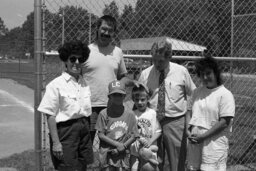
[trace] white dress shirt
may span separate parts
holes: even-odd
[[[38,111],[50,115],[56,116],[56,122],[63,122],[69,120],[83,117],[87,117],[91,115],[91,102],[90,97],[91,95],[89,87],[81,75],[78,81],[73,77],[64,71],[61,76],[57,77],[46,86],[46,90],[41,102],[38,108]]]

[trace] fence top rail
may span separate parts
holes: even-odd
[[[244,57],[213,57],[216,59],[222,61],[256,61],[256,58]],[[196,60],[202,58],[201,56],[172,56],[172,59],[181,60]],[[124,54],[124,57],[129,58],[143,58],[147,59],[153,57],[150,55],[136,55],[128,54]]]
[[[256,58],[246,57],[213,57],[216,59],[222,61],[256,61]],[[202,58],[202,56],[172,56],[172,59],[179,60],[196,60]],[[148,59],[152,57],[151,55],[144,55],[128,54],[127,54],[122,55],[126,58],[143,58]],[[52,54],[50,54],[46,53],[47,57],[48,55],[51,56],[58,56],[58,53]]]

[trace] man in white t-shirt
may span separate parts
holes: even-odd
[[[118,47],[112,44],[113,37],[116,31],[117,24],[116,19],[109,15],[105,15],[98,19],[97,26],[96,41],[89,45],[90,51],[91,49],[90,55],[87,61],[83,65],[83,74],[84,78],[88,81],[92,95],[91,96],[92,110],[92,114],[90,118],[90,125],[91,137],[93,140],[95,135],[96,129],[95,131],[95,126],[99,112],[107,106],[108,96],[108,85],[111,81],[116,80],[121,80],[125,85],[134,82],[126,77],[127,72],[124,61],[123,56],[122,50]]]

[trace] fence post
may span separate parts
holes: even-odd
[[[37,108],[41,100],[42,74],[42,67],[41,63],[42,57],[42,48],[41,21],[41,7],[42,3],[41,0],[34,0],[34,55],[35,71],[35,75],[34,96],[34,131],[35,151],[35,157],[36,171],[41,171],[42,169],[42,145],[41,138],[42,134],[41,127],[41,122],[42,118],[41,113],[37,111]]]
[[[234,49],[233,45],[234,41],[233,43],[234,39],[234,0],[232,0],[231,5],[231,48],[230,46],[231,52],[231,56],[232,58],[234,54],[233,53],[233,47]],[[233,76],[234,72],[233,72],[234,70],[233,69],[234,65],[233,67],[233,61],[231,61],[230,64],[230,71],[229,69],[230,73],[230,80],[231,78],[230,83],[230,89],[232,89]]]

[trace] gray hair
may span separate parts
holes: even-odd
[[[172,57],[172,46],[171,42],[170,42],[165,38],[166,39],[162,39],[156,42],[154,42],[151,48],[151,54],[152,56],[156,54],[160,54],[164,53],[164,57]]]

